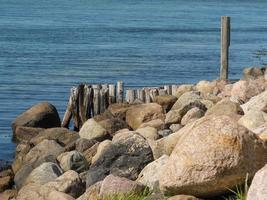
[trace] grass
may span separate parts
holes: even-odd
[[[131,194],[121,195],[117,194],[119,195],[115,195],[108,197],[104,198],[104,200],[144,200],[147,196],[146,194],[142,194],[136,195],[138,194]]]
[[[244,186],[236,186],[236,189],[234,190],[230,189],[228,190],[232,193],[229,197],[223,198],[226,200],[246,200],[247,196],[248,188],[248,173],[245,180],[245,182]]]

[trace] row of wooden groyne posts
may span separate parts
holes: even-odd
[[[126,89],[124,92],[124,85],[122,81],[118,81],[117,84],[96,84],[92,85],[88,84],[81,84],[77,87],[71,88],[69,100],[63,119],[62,123],[62,127],[69,128],[70,122],[73,117],[73,122],[74,130],[78,131],[85,122],[86,120],[104,112],[110,104],[117,103],[127,103],[131,104],[136,102],[143,103],[147,103],[154,102],[156,96],[167,95],[171,95],[175,92],[179,85],[167,85],[160,87],[147,87],[140,89]]]

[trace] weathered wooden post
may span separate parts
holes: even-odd
[[[117,103],[123,103],[123,82],[122,81],[118,81],[117,84],[117,98],[116,96]]]
[[[109,87],[109,104],[112,104],[116,102],[116,89],[114,84],[110,84]]]
[[[126,102],[130,104],[132,104],[134,102],[136,95],[136,94],[135,90],[131,89],[127,89],[126,92]]]
[[[228,71],[229,55],[230,37],[230,17],[226,16],[222,16],[221,19],[221,62],[220,75],[220,79],[223,80],[227,80],[228,78]]]

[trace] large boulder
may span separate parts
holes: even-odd
[[[100,141],[108,137],[108,133],[106,129],[104,128],[97,122],[93,119],[88,119],[83,125],[79,132],[80,137],[83,138],[90,140],[95,139]]]
[[[252,183],[249,189],[247,196],[247,200],[266,200],[267,198],[267,163],[265,166],[256,173],[252,181]]]
[[[261,93],[265,90],[265,81],[262,77],[262,79],[250,80],[252,79],[246,80],[241,80],[233,84],[233,87],[230,95],[236,97],[239,101],[244,102],[246,102],[251,98]]]
[[[258,138],[255,134],[249,133],[247,129],[239,125],[234,118],[227,116],[218,116],[210,115],[202,118],[189,125],[193,126],[179,139],[177,144],[171,155],[159,181],[161,190],[167,195],[188,194],[203,198],[208,197],[217,196],[227,192],[229,188],[233,188],[237,185],[243,183],[247,173],[252,177],[267,161],[267,148],[263,141]]]
[[[164,155],[163,156],[156,160],[148,164],[140,173],[138,177],[137,182],[141,183],[143,185],[147,186],[151,191],[154,190],[158,190],[159,184],[159,179],[161,176],[161,174],[165,168],[167,162],[170,156]]]
[[[163,107],[156,103],[149,103],[147,104],[140,104],[131,106],[126,113],[126,121],[131,128],[135,130],[143,123],[146,122],[148,122],[155,119],[160,119],[164,120],[165,116],[164,115]]]
[[[236,114],[243,115],[244,113],[242,109],[239,104],[232,101],[228,98],[224,98],[212,107],[211,108],[207,110],[206,115],[230,115]]]
[[[22,126],[17,126],[16,129],[14,137],[15,140],[22,141],[28,141],[39,134],[41,132],[45,129],[41,128],[28,127]]]
[[[153,160],[152,152],[150,147],[146,140],[140,135],[133,132],[122,132],[117,134],[113,137],[112,144],[109,144],[107,148],[103,151],[101,155],[98,155],[98,159],[92,164],[87,174],[87,178],[86,182],[88,187],[99,181],[103,180],[108,174],[112,174],[116,176],[121,176],[133,180],[135,180],[142,169],[149,163]]]
[[[177,101],[177,97],[170,95],[160,95],[162,96],[158,96],[155,98],[155,102],[162,106],[165,111],[167,112],[172,108],[173,104]]]
[[[58,162],[59,160],[60,166],[65,172],[71,170],[73,170],[79,173],[86,171],[89,167],[89,164],[83,154],[79,152],[74,150],[75,151],[65,152],[63,153],[58,156],[57,158]]]
[[[63,171],[62,170],[57,164],[51,162],[47,162],[42,164],[41,165],[33,170],[29,175],[26,180],[24,184],[36,183],[42,185],[49,182],[54,180],[61,175],[62,175]]]
[[[136,194],[144,193],[143,192],[145,188],[144,186],[136,182],[125,178],[112,175],[108,175],[103,181],[101,185],[99,197],[103,199],[116,195]]]
[[[33,137],[30,141],[31,144],[36,145],[46,139],[49,140],[54,140],[58,143],[63,146],[65,146],[69,144],[74,141],[76,141],[79,137],[78,133],[65,128],[60,128],[60,127],[58,128],[52,128],[46,129],[40,132],[39,133],[37,136]]]
[[[23,160],[23,164],[22,166],[17,172],[14,179],[16,186],[19,190],[24,183],[24,182],[33,169],[34,169],[42,164],[42,163],[47,162],[56,162],[56,159],[59,154],[63,152],[64,148],[62,147],[57,143],[53,140],[43,140],[43,141],[34,147],[28,152]]]
[[[183,84],[185,85],[181,85],[175,90],[177,91],[172,91],[172,94],[178,98],[180,98],[184,93],[189,92],[194,90],[194,85],[188,84]]]
[[[181,125],[183,125],[183,126],[202,117],[204,116],[205,112],[197,107],[193,107],[195,108],[190,109],[183,117],[181,121]]]
[[[45,128],[60,127],[61,125],[60,119],[58,113],[56,109],[52,104],[45,102],[44,103],[40,103],[36,105],[35,105],[20,115],[13,121],[12,126],[13,132],[16,136],[16,128],[19,126],[34,127]]]
[[[249,101],[242,105],[241,106],[244,111],[244,113],[246,113],[251,110],[264,110],[266,108],[267,104],[267,91],[265,91],[261,93],[256,96],[252,97]]]

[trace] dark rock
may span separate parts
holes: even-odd
[[[34,145],[36,145],[46,139],[49,140],[54,140],[58,143],[63,146],[65,146],[72,142],[77,140],[79,138],[79,134],[78,133],[65,128],[48,128],[50,129],[46,129],[38,134],[38,135],[30,140],[30,143]]]
[[[83,138],[79,138],[76,142],[76,150],[82,153],[83,152],[88,149],[92,147],[93,145],[97,143],[97,140],[90,140]]]
[[[100,121],[99,124],[104,128],[105,128],[110,135],[114,135],[116,131],[126,128],[128,128],[128,127],[127,123],[119,118],[110,118],[112,119],[108,119]]]
[[[1,172],[0,173],[0,192],[2,192],[7,189],[11,189],[12,185],[13,185],[13,181],[14,175],[11,169],[7,169],[9,170],[5,170]]]
[[[87,179],[86,183],[88,187],[99,181],[104,179],[107,175],[111,174],[122,177],[129,178],[127,179],[135,180],[140,172],[147,164],[153,160],[152,150],[145,139],[141,136],[135,133],[131,132],[123,132],[115,135],[112,141],[112,144],[108,146],[106,150],[102,152],[102,155],[100,155],[95,163],[93,163],[87,174]]]
[[[15,140],[22,141],[28,141],[39,134],[39,133],[45,129],[41,128],[37,128],[21,126],[17,126],[14,137]]]
[[[60,119],[58,113],[56,109],[52,104],[45,102],[44,103],[40,103],[36,105],[35,105],[20,115],[13,121],[12,126],[13,132],[16,136],[15,132],[17,127],[20,126],[33,127],[46,128],[59,127],[61,126],[60,121]]]

